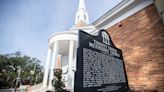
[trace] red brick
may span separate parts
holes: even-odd
[[[159,16],[153,4],[152,4],[133,15],[121,21],[122,25],[121,27],[117,26],[120,24],[117,24],[107,29],[115,45],[122,50],[125,63],[126,70],[127,72],[128,80],[130,87],[135,89],[138,90],[158,90],[158,92],[164,92],[164,26],[161,21]]]

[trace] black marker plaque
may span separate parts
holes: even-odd
[[[77,70],[75,74],[75,87],[74,91],[77,92],[127,92],[128,90],[128,84],[123,60],[122,53],[120,49],[116,48],[111,39],[109,35],[105,30],[101,30],[98,35],[99,36],[93,36],[81,30],[79,30],[78,46],[77,63]]]

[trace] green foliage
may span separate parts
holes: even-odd
[[[56,92],[63,92],[63,89],[65,86],[62,80],[62,76],[61,73],[62,75],[62,70],[58,69],[57,68],[54,72],[54,77],[55,75],[54,81],[53,79],[52,84],[54,87]]]
[[[0,88],[10,88],[15,86],[16,79],[18,75],[18,67],[19,65],[21,69],[20,78],[22,84],[29,84],[30,80],[31,82],[31,84],[38,83],[40,83],[42,79],[43,74],[42,71],[43,67],[40,64],[40,60],[39,60],[36,58],[31,57],[27,56],[21,54],[21,52],[16,52],[16,53],[1,55],[0,56]],[[39,75],[37,83],[36,81],[34,81],[36,78],[37,75],[38,77]],[[34,71],[35,70],[35,73],[33,74],[31,74],[31,71]],[[35,69],[34,68],[35,66]]]

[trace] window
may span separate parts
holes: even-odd
[[[86,15],[84,15],[84,19],[86,19]]]

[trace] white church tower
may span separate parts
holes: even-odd
[[[89,23],[89,18],[88,13],[86,9],[85,2],[85,0],[79,0],[79,6],[77,12],[76,11],[75,24],[73,26],[70,30],[70,31],[74,31],[79,32],[77,30],[81,29],[89,33],[92,33],[95,29],[96,28]]]
[[[75,25],[79,23],[80,22],[82,22],[88,25],[89,23],[89,19],[87,11],[86,12],[85,1],[84,0],[80,0],[79,5],[79,6],[78,10],[76,14]]]
[[[89,33],[93,32],[95,29],[95,27],[89,24],[89,19],[88,14],[86,10],[85,4],[85,0],[79,0],[79,5],[78,9],[76,13],[75,23],[72,28],[68,31],[66,31],[55,33],[50,36],[48,40],[48,49],[47,58],[45,66],[44,76],[43,81],[43,88],[47,90],[54,90],[53,86],[52,85],[52,81],[54,78],[54,69],[61,69],[62,71],[62,80],[64,81],[65,85],[65,89],[69,90],[72,92],[73,92],[74,88],[74,80],[76,68],[76,64],[77,60],[76,61],[77,52],[78,44],[77,46],[78,40],[78,30],[80,29],[85,31]]]

